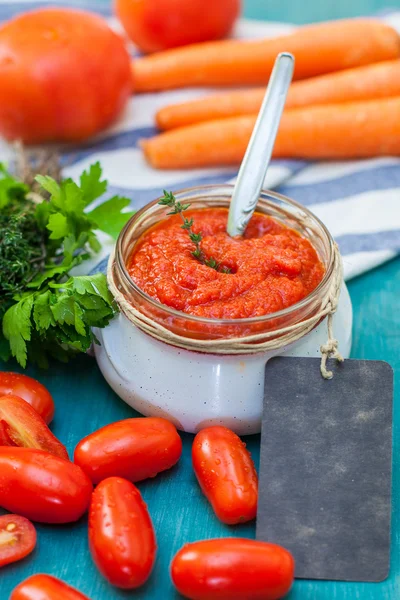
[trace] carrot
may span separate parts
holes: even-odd
[[[324,75],[293,83],[289,91],[285,107],[290,108],[320,104],[338,103],[387,97],[400,96],[400,60],[398,59],[346,70]],[[156,123],[160,129],[165,130],[189,125],[193,123],[248,114],[258,113],[265,93],[265,88],[255,88],[253,89],[225,92],[182,103],[167,106],[159,110],[156,115]]]
[[[395,30],[382,22],[371,19],[349,19],[305,26],[288,35],[270,39],[245,41],[241,40],[229,40],[196,44],[157,53],[137,59],[132,65],[134,87],[137,92],[146,92],[183,87],[212,85],[216,86],[239,85],[261,85],[267,82],[277,55],[281,50],[293,53],[296,59],[295,78],[301,79],[339,70],[400,57],[400,46],[399,37]]]
[[[276,157],[316,159],[341,159],[393,155],[400,156],[400,96],[392,98],[350,103],[324,105],[290,110],[283,114],[273,154]],[[146,159],[154,167],[164,169],[230,165],[238,165],[242,160],[256,120],[256,115],[251,115],[205,122],[166,132],[141,142]]]

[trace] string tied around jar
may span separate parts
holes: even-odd
[[[326,379],[332,379],[333,373],[327,369],[327,362],[330,357],[342,363],[343,359],[338,349],[338,342],[333,335],[333,316],[337,308],[343,280],[342,261],[337,244],[333,242],[333,254],[331,283],[321,302],[317,311],[311,316],[304,320],[278,329],[245,335],[241,337],[229,337],[214,339],[202,339],[183,336],[169,329],[134,306],[124,292],[122,284],[116,283],[114,275],[115,257],[115,250],[111,253],[108,264],[107,275],[108,286],[120,310],[129,321],[143,332],[164,343],[186,350],[205,353],[232,355],[264,353],[281,349],[285,350],[313,330],[323,319],[327,316],[328,340],[320,347],[321,357],[321,375]]]

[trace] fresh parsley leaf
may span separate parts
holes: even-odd
[[[111,306],[113,301],[113,297],[108,289],[106,278],[101,272],[90,276],[81,276],[71,277],[67,285],[71,289],[78,294],[83,295],[85,294],[98,296]]]
[[[63,196],[62,191],[59,184],[52,178],[48,176],[38,175],[34,178],[43,188],[45,190],[51,195],[53,203],[54,203],[60,208],[62,208],[63,202]]]
[[[66,213],[72,215],[76,218],[78,216],[83,216],[83,212],[85,207],[85,203],[83,198],[83,194],[82,190],[78,187],[76,183],[71,180],[67,180],[62,183],[62,187],[65,199],[64,204],[64,209]]]
[[[57,298],[55,302],[50,308],[56,322],[60,325],[73,325],[76,331],[80,335],[85,336],[87,333],[84,323],[82,319],[83,312],[76,299],[74,296],[67,293],[60,293],[59,295],[55,294]]]
[[[95,223],[98,229],[109,234],[112,238],[116,239],[128,220],[131,218],[134,213],[133,211],[122,212],[123,209],[129,206],[131,202],[128,198],[116,196],[114,196],[97,207],[88,213],[88,217]]]
[[[10,345],[11,353],[24,368],[26,366],[27,356],[27,346],[26,342],[31,339],[31,315],[34,298],[35,296],[31,295],[26,298],[11,306],[5,314],[3,318],[3,333],[5,338],[9,341]]]
[[[52,312],[50,304],[51,296],[50,290],[46,290],[45,292],[37,294],[35,300],[33,311],[34,320],[37,330],[47,330],[51,326],[55,326],[55,321]]]
[[[60,276],[67,275],[71,268],[77,264],[77,261],[72,260],[66,264],[62,264],[58,266],[53,267],[51,266],[47,267],[45,271],[34,278],[31,282],[27,284],[26,288],[39,288],[46,282],[54,278],[58,279]]]
[[[89,232],[88,237],[88,243],[90,247],[91,250],[96,253],[100,251],[101,249],[101,245],[97,237],[93,232]]]
[[[70,230],[66,216],[60,213],[55,213],[50,215],[47,226],[47,229],[51,232],[50,239],[59,239],[64,238],[70,234]]]
[[[96,199],[103,195],[107,189],[107,181],[101,181],[102,171],[99,161],[89,167],[89,171],[84,171],[80,178],[80,187],[82,191],[84,202],[86,206]]]
[[[37,193],[34,203],[29,194],[29,188],[17,181],[0,165],[0,207],[4,193],[6,197],[6,207],[0,214],[0,232],[5,229],[7,235],[0,235],[0,358],[6,360],[13,355],[23,367],[28,361],[46,367],[51,356],[63,361],[79,352],[85,352],[93,342],[98,343],[91,329],[105,327],[118,311],[107,285],[106,277],[102,274],[75,277],[71,275],[71,269],[90,257],[102,248],[95,232],[99,229],[116,237],[133,212],[124,212],[130,203],[129,199],[116,196],[90,212],[86,212],[87,205],[98,198],[106,191],[107,183],[101,179],[102,173],[100,165],[96,163],[83,173],[78,184],[68,178],[58,182],[45,175],[38,175],[36,179],[47,193],[45,199],[37,204]],[[9,228],[12,216],[13,229]]]
[[[35,212],[35,216],[37,221],[37,223],[41,230],[44,230],[47,226],[49,220],[50,214],[50,206],[48,202],[42,202],[36,206]]]

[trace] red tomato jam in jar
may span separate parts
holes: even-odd
[[[325,269],[316,251],[309,241],[297,232],[265,214],[255,212],[243,237],[231,238],[226,231],[228,214],[228,208],[188,209],[184,216],[193,220],[192,232],[202,234],[201,249],[206,259],[214,259],[218,266],[218,270],[201,263],[192,253],[195,247],[186,230],[182,229],[182,221],[179,215],[172,216],[154,225],[142,235],[128,260],[127,267],[132,280],[148,295],[163,304],[185,313],[202,317],[220,319],[239,319],[266,315],[286,308],[300,301],[316,288],[323,278]]]

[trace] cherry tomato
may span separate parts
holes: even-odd
[[[75,449],[74,460],[87,474],[93,483],[97,483],[108,477],[117,476],[125,478],[133,482],[156,476],[160,472],[170,468],[179,460],[182,450],[182,441],[174,425],[163,418],[133,418],[110,424],[89,435],[80,442]]]
[[[285,549],[277,545],[248,539],[234,538],[227,538],[197,542],[186,545],[177,553],[172,562],[171,569],[172,580],[178,591],[184,596],[192,600],[277,600],[286,595],[293,584],[295,563],[291,554]]]
[[[65,459],[69,459],[67,451],[64,445],[55,437],[39,414],[26,402],[17,396],[8,395],[0,397],[0,446],[18,446],[28,448],[40,449]]]
[[[115,9],[118,16],[129,37],[143,52],[153,52],[183,45],[222,38],[229,33],[240,12],[241,0],[115,0]]]
[[[0,516],[0,567],[6,565],[24,558],[34,550],[36,543],[36,530],[30,521],[23,517],[11,514]]]
[[[132,90],[131,60],[122,40],[100,16],[80,10],[53,8],[44,8],[26,12],[5,23],[0,29],[0,133],[9,140],[20,139],[29,143],[37,143],[49,141],[78,141],[94,134],[110,124],[121,111]]]
[[[36,380],[23,374],[8,372],[0,372],[0,396],[11,394],[20,397],[33,407],[36,411],[44,420],[48,425],[54,417],[54,402],[52,397],[46,388]]]
[[[32,520],[47,523],[64,523],[76,521],[85,513],[89,505],[92,491],[92,485],[89,479],[81,469],[73,463],[40,450],[12,447],[0,447],[0,506],[10,511],[24,516]]]
[[[17,586],[12,592],[9,600],[89,600],[89,598],[55,577],[43,574],[38,574],[30,577]]]
[[[227,428],[220,426],[213,426],[204,429],[197,434],[194,440],[192,448],[192,460],[195,473],[203,492],[211,504],[217,517],[226,524],[234,524],[251,520],[256,518],[258,494],[258,478],[251,456],[245,445],[235,433]]]
[[[133,589],[143,585],[150,575],[154,564],[156,552],[156,539],[152,523],[147,508],[138,489],[131,483],[123,478],[111,477],[102,481],[96,488],[92,497],[89,516],[89,545],[95,563],[101,573],[112,585],[125,589]]]

